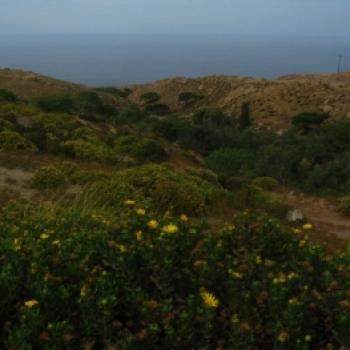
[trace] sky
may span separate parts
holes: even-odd
[[[350,35],[350,0],[0,0],[0,34],[47,34],[74,33],[78,34],[105,33],[194,33],[222,33],[242,35],[265,35],[320,36],[341,37]]]

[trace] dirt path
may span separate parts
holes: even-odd
[[[308,195],[298,192],[287,189],[273,193],[273,195],[281,202],[292,208],[301,210],[306,220],[315,226],[316,230],[312,238],[318,243],[326,244],[331,249],[344,249],[350,240],[350,219],[343,216],[337,212],[337,202],[335,198],[330,197],[322,198]]]
[[[37,192],[29,187],[32,176],[32,172],[27,171],[20,169],[9,169],[5,167],[0,166],[0,204],[5,204],[9,199],[22,198],[28,200],[32,198]]]

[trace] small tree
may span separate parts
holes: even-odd
[[[9,102],[16,102],[18,101],[18,97],[13,93],[12,92],[5,89],[0,89],[0,101]]]
[[[147,104],[150,104],[158,102],[160,99],[160,95],[158,93],[154,92],[147,92],[143,94],[142,94],[140,98]]]
[[[250,107],[249,103],[245,102],[244,102],[241,107],[241,113],[239,119],[239,129],[242,131],[246,129],[251,126],[252,122],[251,123],[250,111]]]
[[[298,116],[293,117],[292,122],[293,125],[304,133],[306,133],[320,126],[323,122],[329,118],[329,115],[326,113],[321,113],[305,112],[297,115]]]

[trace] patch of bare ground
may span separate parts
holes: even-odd
[[[318,244],[321,244],[331,251],[346,249],[347,245],[350,240],[350,219],[341,215],[337,210],[337,200],[333,197],[324,197],[322,198],[304,194],[300,192],[288,189],[283,189],[273,193],[273,196],[278,200],[293,209],[300,209],[307,221],[311,223],[315,226],[315,230],[311,235],[312,241]]]
[[[32,172],[20,169],[9,169],[0,165],[0,205],[5,205],[9,200],[21,198],[22,199],[29,200],[34,197],[38,193],[34,189],[30,188],[30,184],[33,174]]]

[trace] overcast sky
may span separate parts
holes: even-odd
[[[347,36],[350,31],[350,0],[0,0],[0,33],[5,34],[28,33],[204,33],[266,34],[316,36]]]

